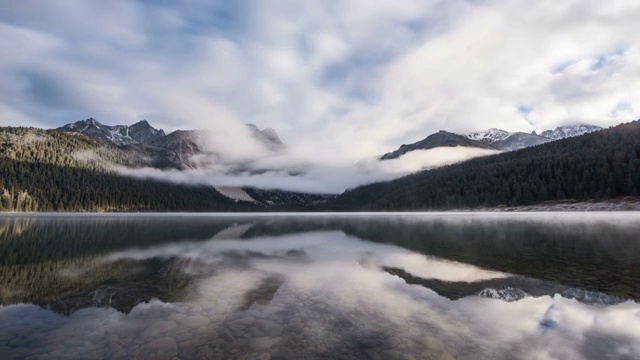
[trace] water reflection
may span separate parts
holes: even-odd
[[[368,358],[441,359],[488,358],[636,358],[640,356],[640,308],[634,300],[638,298],[639,217],[634,214],[543,215],[447,214],[422,216],[207,217],[7,217],[0,220],[0,358],[175,358]]]

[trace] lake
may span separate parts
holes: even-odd
[[[0,359],[55,359],[59,358],[112,359],[580,359],[640,359],[640,213],[611,212],[607,213],[426,213],[380,214],[153,214],[0,215]]]

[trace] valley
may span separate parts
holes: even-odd
[[[229,176],[246,173],[268,173],[279,169],[253,169],[242,163],[228,163],[213,149],[207,147],[205,131],[179,130],[167,134],[144,120],[129,126],[122,125],[108,126],[90,118],[52,130],[29,128],[0,128],[0,164],[3,169],[1,210],[9,211],[293,211],[424,210],[518,208],[548,202],[601,201],[636,195],[640,184],[640,145],[633,134],[640,133],[637,121],[606,130],[590,125],[566,126],[543,132],[546,136],[495,129],[464,135],[441,131],[381,156],[379,161],[399,160],[415,151],[463,147],[498,151],[496,155],[490,155],[408,175],[389,182],[365,184],[340,194],[317,194],[243,186],[212,186],[174,183],[152,178],[133,178],[121,175],[117,169],[158,169],[164,171],[197,171],[217,163],[224,163]],[[247,125],[248,132],[271,153],[283,152],[286,147],[274,129],[259,130],[255,125]],[[590,209],[584,206],[575,209]]]

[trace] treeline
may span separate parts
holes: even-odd
[[[19,127],[1,127],[0,132],[0,157],[25,162],[47,163],[65,167],[70,166],[106,170],[110,164],[117,164],[129,166],[146,166],[147,157],[136,152],[128,152],[95,139],[78,133],[66,133],[56,130],[47,130],[35,128]]]
[[[67,316],[85,307],[111,307],[123,313],[129,313],[135,305],[155,298],[167,302],[183,301],[185,293],[185,289],[194,278],[189,272],[182,271],[181,267],[187,265],[174,258],[156,258],[133,261],[127,259],[111,262],[105,262],[94,256],[50,262],[42,262],[33,264],[0,266],[0,284],[5,291],[0,292],[0,305],[6,306],[18,303],[30,303]],[[82,276],[60,276],[60,273],[79,272]]]
[[[602,200],[625,196],[638,195],[640,188],[640,122],[636,121],[596,132],[507,153],[474,159],[461,163],[418,173],[389,182],[367,185],[346,192],[333,203],[334,210],[425,210],[527,205],[558,200]]]
[[[236,223],[225,221],[213,221],[207,217],[195,217],[186,219],[182,217],[166,216],[140,217],[96,217],[88,215],[87,216],[61,217],[12,217],[0,218],[0,266],[35,264],[102,255],[113,252],[124,251],[130,248],[137,248],[174,242],[208,240],[221,231]]]
[[[117,211],[207,211],[243,210],[250,208],[250,204],[237,204],[222,195],[213,188],[206,186],[184,186],[153,181],[128,178],[109,171],[104,165],[105,159],[111,162],[129,165],[136,164],[136,159],[117,148],[106,146],[102,143],[83,135],[64,133],[54,130],[45,130],[30,128],[1,128],[0,133],[0,211],[89,211],[94,212]]]
[[[262,189],[247,187],[241,188],[252,198],[262,204],[269,206],[274,211],[294,211],[302,209],[315,210],[320,209],[329,202],[335,199],[336,195],[321,194],[303,193],[279,190],[275,189],[266,190]]]
[[[44,163],[31,163],[4,158],[0,158],[0,192],[0,211],[89,211],[93,212],[122,211],[140,212],[145,211],[208,211],[241,210],[249,205],[237,204],[217,192],[214,188],[205,186],[185,186],[146,180],[139,180],[90,169],[58,166]]]
[[[84,150],[97,150],[100,146],[98,141],[85,136],[72,136],[56,131],[22,127],[5,127],[0,129],[0,155],[5,158],[21,161],[32,162],[45,162],[63,166],[79,165],[80,160],[73,156],[77,154]]]

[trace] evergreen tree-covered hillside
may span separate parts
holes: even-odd
[[[62,133],[58,131],[19,127],[5,127],[0,129],[0,154],[1,158],[31,163],[47,163],[62,166],[68,166],[94,168],[100,166],[95,162],[89,160],[89,154],[100,155],[109,155],[114,159],[117,153],[116,149],[107,147],[99,141],[83,135]]]
[[[109,171],[110,165],[115,164],[133,167],[147,166],[160,167],[168,166],[157,166],[160,159],[154,159],[152,155],[136,149],[131,150],[126,147],[117,147],[83,134],[34,128],[16,127],[0,127],[0,157],[32,163],[47,163],[62,166],[69,166],[87,168]]]
[[[347,191],[332,204],[335,210],[385,210],[389,211],[443,209],[527,205],[554,200],[602,200],[638,194],[640,187],[640,120],[596,132],[507,153],[475,159],[441,168],[418,173],[385,183],[379,183],[363,186]]]
[[[131,166],[144,165],[145,159],[81,134],[65,133],[55,130],[46,130],[31,128],[0,128],[0,211],[206,211],[241,210],[252,206],[245,204],[238,204],[223,196],[212,187],[204,186],[185,186],[123,177],[109,170],[108,164],[115,163]]]

